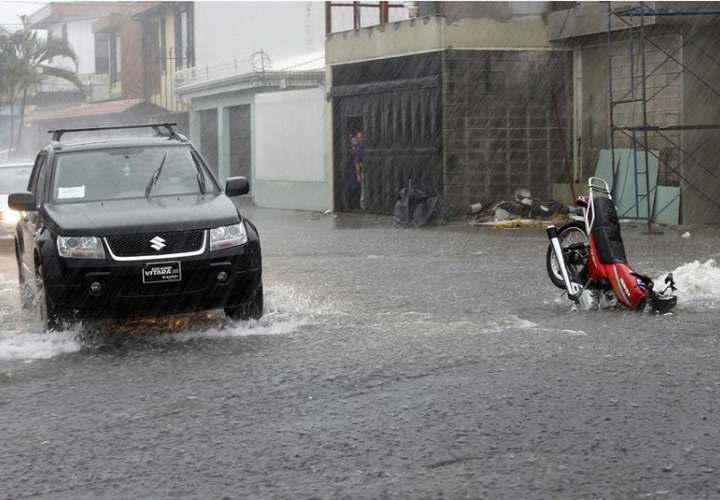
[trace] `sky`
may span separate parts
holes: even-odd
[[[48,3],[38,0],[0,0],[0,23],[9,29],[18,28],[20,23],[19,16],[22,15],[28,15],[40,8],[43,4]]]

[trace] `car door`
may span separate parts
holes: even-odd
[[[40,215],[38,211],[22,212],[20,225],[21,229],[22,243],[21,247],[22,261],[26,277],[33,276],[35,271],[33,259],[34,241],[36,232],[40,223]],[[43,170],[47,161],[47,157],[46,153],[42,152],[38,156],[35,162],[28,185],[28,191],[34,194],[36,202],[36,207],[39,208],[42,202],[44,184],[41,179]]]

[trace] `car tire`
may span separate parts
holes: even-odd
[[[46,288],[42,266],[38,264],[36,271],[35,304],[40,322],[41,326],[47,331],[57,330],[59,328],[60,322],[57,314],[53,306],[50,302],[46,292]]]
[[[242,320],[259,319],[262,317],[264,309],[264,296],[262,282],[256,290],[252,302],[237,307],[225,308],[225,315],[234,320]]]

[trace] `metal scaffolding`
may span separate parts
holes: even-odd
[[[693,41],[692,36],[681,24],[661,21],[678,16],[720,16],[720,8],[673,9],[654,6],[641,2],[634,6],[614,9],[608,1],[607,35],[610,142],[613,175],[617,178],[619,165],[619,155],[616,151],[617,138],[621,137],[630,143],[631,156],[631,174],[634,181],[634,204],[620,218],[647,222],[649,231],[653,230],[658,211],[657,202],[657,184],[652,188],[650,165],[651,159],[673,174],[687,186],[719,209],[720,201],[707,194],[704,189],[688,179],[686,173],[691,168],[700,168],[716,181],[720,182],[720,172],[708,167],[696,154],[709,142],[704,141],[691,150],[681,141],[669,137],[675,132],[684,134],[696,131],[710,131],[720,129],[720,124],[687,124],[684,119],[677,125],[660,125],[649,117],[649,108],[655,99],[679,78],[692,78],[715,96],[720,97],[720,88],[713,82],[708,82],[691,67],[691,62],[684,61],[681,52],[684,47],[691,46],[720,68],[720,61]],[[613,57],[617,50],[614,46],[627,43],[629,54],[629,91],[618,92],[618,77],[613,70]],[[678,74],[656,89],[649,89],[648,81],[661,67],[670,62],[678,66]],[[678,35],[678,47],[670,50],[653,40],[652,33],[660,25],[669,33]],[[618,107],[632,105],[632,124],[617,124]],[[648,61],[648,49],[662,55],[661,61],[654,58]],[[663,144],[664,154],[654,151],[652,145]],[[654,17],[652,26],[645,20],[649,17]],[[623,30],[622,36],[617,35],[617,27]],[[613,182],[613,189],[617,189],[617,183]]]

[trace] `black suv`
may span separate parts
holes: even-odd
[[[10,194],[8,201],[10,207],[23,213],[14,236],[22,300],[25,307],[37,306],[41,318],[49,330],[58,326],[59,321],[85,318],[167,314],[221,308],[233,319],[259,318],[263,311],[263,296],[260,243],[256,227],[240,213],[229,197],[249,193],[248,180],[242,177],[228,177],[223,191],[205,162],[189,141],[174,131],[173,124],[150,125],[157,132],[155,137],[66,144],[60,143],[63,133],[93,130],[110,130],[143,126],[56,130],[51,143],[39,153],[33,167],[27,192]]]

